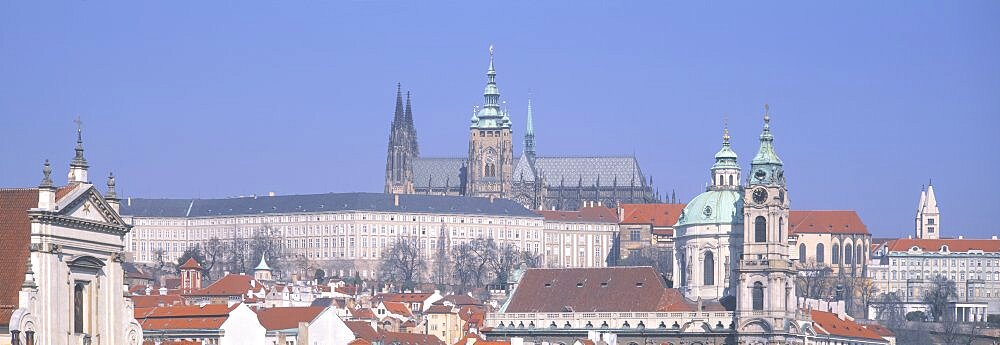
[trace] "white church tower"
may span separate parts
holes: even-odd
[[[765,104],[764,125],[758,153],[754,157],[744,194],[744,214],[743,253],[739,268],[739,283],[737,301],[737,312],[758,316],[751,319],[741,319],[739,332],[758,333],[778,332],[783,329],[789,315],[795,314],[798,310],[794,279],[797,272],[789,258],[787,224],[789,217],[789,204],[782,162],[774,151],[772,135],[770,131],[768,109]]]
[[[936,239],[940,238],[940,215],[934,192],[933,185],[929,184],[926,189],[921,191],[920,201],[918,205],[917,213],[915,219],[915,232],[916,238],[925,239]]]

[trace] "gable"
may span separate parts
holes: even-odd
[[[87,184],[85,185],[79,185],[56,202],[58,205],[57,214],[77,219],[82,219],[98,223],[104,223],[105,225],[126,227],[127,225],[122,219],[92,185]]]

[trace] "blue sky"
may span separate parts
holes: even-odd
[[[274,191],[280,194],[382,190],[385,150],[397,81],[413,92],[414,116],[424,156],[454,156],[466,153],[468,120],[473,105],[481,103],[489,44],[495,44],[499,87],[512,112],[516,137],[522,137],[527,94],[533,92],[538,151],[543,155],[636,154],[662,194],[674,189],[683,201],[703,191],[726,117],[744,167],[755,152],[764,103],[770,103],[778,153],[785,162],[793,209],[856,209],[876,236],[910,235],[920,187],[932,178],[941,204],[943,235],[989,236],[999,233],[992,212],[1000,208],[998,135],[1000,119],[1000,1],[746,2],[685,5],[666,2],[547,1],[543,2],[203,1],[144,2],[106,1],[0,1],[0,186],[37,185],[43,159],[51,159],[62,182],[74,150],[74,117],[82,116],[92,181],[116,172],[120,194],[145,197],[222,197]]]

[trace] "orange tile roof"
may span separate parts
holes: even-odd
[[[230,312],[240,304],[229,306],[222,304],[210,304],[203,306],[173,306],[142,308],[135,308],[134,316],[144,330],[191,329],[219,329],[228,318]]]
[[[258,319],[265,329],[270,330],[278,330],[296,328],[298,327],[299,322],[311,322],[326,308],[320,307],[277,307],[257,310]]]
[[[622,224],[650,224],[654,227],[673,227],[676,223],[686,204],[622,204],[623,214]]]
[[[400,345],[445,345],[444,342],[434,335],[396,332],[381,331],[378,335],[383,344],[392,344],[397,343]]]
[[[369,345],[373,344],[369,341],[364,339],[358,338],[359,339],[355,339],[349,342],[348,345]]]
[[[617,214],[612,208],[600,207],[584,207],[576,211],[536,211],[548,221],[581,222],[614,223],[618,222]]]
[[[351,330],[355,337],[366,340],[370,341],[374,341],[378,339],[378,333],[371,325],[368,321],[344,321],[345,325]]]
[[[691,308],[686,303],[682,303],[685,299],[675,290],[666,288],[660,276],[651,266],[638,267],[527,269],[507,306],[506,313],[566,312],[570,309],[575,312],[654,312],[672,309]]]
[[[972,250],[981,250],[985,252],[1000,252],[1000,240],[984,239],[898,239],[890,241],[886,244],[888,251],[907,251],[914,246],[919,248],[923,251],[927,251],[936,252],[941,250],[942,246],[947,245],[950,252],[966,252]]]
[[[452,312],[452,307],[444,305],[440,305],[436,304],[430,307],[426,312],[426,314],[451,314]]]
[[[38,207],[38,200],[39,190],[32,188],[21,188],[17,189],[0,189],[0,242],[4,248],[3,253],[0,257],[0,267],[4,267],[4,276],[8,279],[0,279],[0,325],[8,325],[13,312],[18,308],[20,286],[24,281],[24,276],[29,255],[30,227],[30,219],[26,210]],[[33,267],[34,272],[38,272],[39,267]]]
[[[866,226],[856,212],[852,210],[791,210],[789,216],[789,221],[788,226],[790,235],[801,233],[825,233],[848,234],[866,234],[870,235]]]
[[[202,268],[200,264],[193,258],[189,258],[183,265],[178,268],[183,269],[200,269]]]
[[[881,325],[877,324],[868,324],[863,326],[873,331],[882,337],[895,337],[895,334],[889,329]]]
[[[352,318],[357,319],[362,319],[373,320],[377,318],[374,313],[371,309],[365,308],[349,308],[348,310]]]
[[[55,198],[57,202],[61,200],[78,186],[77,184],[71,184],[61,187],[60,187],[56,190],[55,197]]]
[[[147,308],[160,306],[180,305],[184,304],[184,300],[180,295],[172,294],[166,295],[151,295],[147,296],[143,295],[135,295],[131,297],[135,308]]]
[[[434,293],[414,292],[409,293],[387,293],[379,294],[376,298],[382,301],[401,302],[423,302],[427,300]]]
[[[207,287],[188,294],[194,296],[241,296],[246,295],[251,288],[251,283],[254,279],[250,276],[242,274],[228,274]],[[255,285],[260,286],[260,284]]]
[[[812,309],[811,314],[815,328],[821,333],[844,337],[857,338],[862,338],[878,340],[884,340],[880,335],[873,330],[863,327],[855,322],[850,320],[841,319],[836,314]]]
[[[408,317],[412,317],[413,315],[409,308],[401,302],[392,302],[384,301],[382,302],[385,307],[387,311],[394,314]]]

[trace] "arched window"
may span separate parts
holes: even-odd
[[[704,265],[703,269],[704,281],[704,285],[709,286],[714,285],[714,274],[715,269],[714,254],[710,251],[706,251],[704,255]]]
[[[755,237],[754,241],[759,243],[762,242],[766,242],[766,219],[762,216],[757,216],[754,223],[755,233]]]
[[[806,254],[807,249],[805,244],[804,243],[799,245],[799,259],[800,263],[804,263],[806,262],[807,252]]]
[[[853,251],[853,246],[849,244],[844,245],[844,263],[847,265],[851,265],[854,263],[853,258],[854,258]]]
[[[75,333],[84,333],[84,283],[78,283],[74,285],[73,312],[73,328]]]
[[[825,249],[824,244],[820,243],[816,245],[816,259],[817,263],[824,263],[825,259]]]
[[[838,244],[834,244],[832,248],[832,264],[836,265],[840,263],[840,247]]]
[[[733,175],[729,175],[729,185],[735,185],[734,182],[734,177]]]
[[[724,185],[724,176],[722,175],[718,175],[718,185],[720,186]]]
[[[763,310],[764,292],[764,288],[762,283],[758,281],[753,284],[752,291],[752,310]]]
[[[779,217],[778,232],[778,237],[779,241],[782,241],[783,237],[782,238],[783,230],[784,221],[783,223],[783,217]]]
[[[862,244],[857,244],[856,247],[856,251],[855,253],[856,257],[856,261],[859,265],[863,265],[865,261],[865,255],[866,251],[863,251],[863,247]]]

